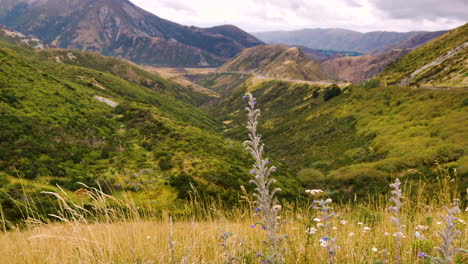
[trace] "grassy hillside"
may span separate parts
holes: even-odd
[[[468,90],[435,91],[431,90],[416,90],[398,87],[379,87],[371,88],[375,83],[365,83],[364,87],[352,86],[342,89],[333,86],[325,87],[276,81],[253,83],[247,81],[239,84],[230,90],[231,94],[222,98],[218,105],[208,106],[225,126],[225,135],[234,138],[241,138],[243,134],[243,112],[239,110],[244,103],[241,95],[250,90],[257,99],[259,107],[263,110],[261,130],[269,152],[274,153],[274,157],[296,171],[299,179],[305,186],[313,187],[318,184],[342,194],[357,193],[363,194],[380,190],[390,176],[417,178],[423,175],[433,175],[432,169],[437,161],[459,169],[458,173],[464,177],[468,176],[468,125],[467,113]]]
[[[295,47],[288,47],[281,45],[261,45],[243,51],[218,69],[220,72],[231,72],[254,73],[263,76],[273,78],[315,81],[324,79],[328,78],[322,71],[320,67],[316,62],[309,58],[299,49]]]
[[[23,187],[30,191],[30,196],[58,184],[69,190],[79,189],[77,182],[83,182],[95,187],[98,180],[106,191],[149,191],[146,195],[159,204],[166,205],[172,203],[176,197],[187,197],[191,182],[203,194],[222,197],[228,200],[235,198],[241,184],[248,185],[248,159],[240,143],[224,140],[215,121],[196,108],[155,90],[122,79],[108,73],[82,67],[37,60],[33,55],[28,58],[22,54],[34,51],[0,43],[0,154],[0,201],[8,219],[21,217],[13,201],[23,199]],[[294,185],[294,180],[285,180],[281,183],[286,183]],[[296,192],[286,186],[286,193]],[[165,89],[165,83],[161,81],[161,89]]]
[[[134,83],[147,87],[164,94],[170,95],[178,99],[191,104],[198,105],[210,99],[208,96],[181,86],[162,78],[154,74],[150,73],[131,63],[123,60],[104,56],[98,54],[73,50],[53,49],[47,49],[36,52],[36,56],[41,60],[46,60],[93,69],[99,71],[108,73]]]
[[[389,84],[399,84],[400,82],[425,65],[434,61],[464,44],[468,42],[468,24],[464,25],[441,36],[431,41],[409,53],[401,59],[390,65],[383,72],[380,77],[383,82]],[[412,77],[409,84],[412,85],[453,87],[468,87],[468,67],[467,63],[468,49],[466,46],[461,51],[439,64],[428,68]]]

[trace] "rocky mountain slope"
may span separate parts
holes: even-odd
[[[295,46],[300,45],[315,49],[342,50],[366,53],[383,50],[392,45],[412,38],[418,36],[421,38],[428,32],[410,32],[404,33],[380,31],[364,33],[350,30],[335,28],[337,29],[307,29],[292,31],[285,31],[263,32],[253,33],[254,36],[267,43],[277,43]]]
[[[237,56],[219,68],[218,71],[223,72],[231,72],[254,73],[258,75],[270,78],[287,79],[315,81],[325,79],[327,77],[322,71],[318,64],[303,53],[299,48],[280,45],[262,45],[247,49],[242,52]]]
[[[59,47],[73,49],[96,52],[107,55],[125,58],[141,64],[180,66],[218,66],[246,48],[263,43],[237,27],[227,25],[210,28],[202,28],[183,26],[158,17],[138,7],[126,0],[8,0],[0,5],[0,24],[4,24],[25,34],[31,34],[44,41]]]
[[[468,24],[464,25],[445,34],[412,51],[394,63],[388,66],[385,70],[379,77],[385,84],[412,85],[434,87],[468,87]]]
[[[384,47],[377,51],[360,56],[345,56],[327,59],[322,62],[321,65],[325,72],[329,75],[340,80],[345,80],[357,83],[370,79],[378,75],[388,65],[396,61],[412,50],[443,34],[448,33],[445,31],[438,31],[418,34],[408,39],[402,40],[392,45]]]
[[[35,49],[43,49],[49,46],[45,44],[45,43],[38,39],[37,38],[25,36],[25,35],[10,28],[0,25],[0,41],[3,41],[18,45],[24,45],[29,46]]]

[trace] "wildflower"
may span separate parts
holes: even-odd
[[[277,204],[278,205],[275,205],[273,206],[273,210],[281,210],[282,206]]]
[[[313,221],[315,222],[319,222],[322,220],[319,218],[314,218]]]
[[[425,252],[420,252],[418,256],[423,258],[427,258],[429,256],[424,253]]]
[[[348,235],[349,237],[353,237],[355,235],[354,232],[350,232]]]
[[[443,223],[441,222],[436,222],[437,225],[441,225]]]
[[[270,163],[269,160],[267,160],[263,163],[268,164]]]
[[[458,219],[458,222],[462,223],[460,224],[465,224],[465,221],[461,219]]]
[[[333,226],[332,229],[333,230],[337,230],[337,227]]]
[[[416,228],[416,230],[423,231],[424,231],[426,230],[430,227],[422,225],[417,225]]]
[[[251,226],[250,224],[250,228],[254,228],[255,226],[253,223]]]
[[[414,236],[416,236],[414,237],[419,240],[423,240],[426,238],[418,231],[416,231]]]
[[[151,239],[151,236],[148,235],[146,238],[149,239]]]
[[[250,170],[249,173],[251,174],[255,174],[255,170]]]
[[[254,208],[255,212],[259,212],[260,210],[260,208],[255,208],[255,210]]]
[[[397,232],[393,234],[394,237],[399,238],[406,238],[406,236],[401,232]]]
[[[322,237],[320,240],[320,246],[325,248],[328,247],[327,239],[326,237]]]
[[[331,203],[332,201],[333,200],[329,198],[325,200],[325,203]]]
[[[318,230],[319,229],[313,228],[308,228],[306,231],[307,234],[315,234]]]
[[[359,225],[363,225],[363,223],[361,222],[356,223]]]
[[[323,194],[323,191],[319,189],[313,189],[311,190],[306,190],[306,193],[308,193],[314,196],[317,196],[321,194],[322,192]]]
[[[372,230],[371,229],[371,228],[366,226],[366,227],[363,228],[363,230],[364,232]]]
[[[247,98],[244,94],[244,96],[242,96],[242,99],[245,100]]]
[[[390,235],[387,231],[386,233],[385,231],[384,236],[386,236]]]
[[[325,225],[321,223],[317,223],[317,227],[319,228],[324,226]]]
[[[343,225],[347,224],[347,221],[346,220],[342,220],[341,219],[340,224]]]
[[[375,247],[374,247],[370,249],[374,252],[377,252],[379,250]]]

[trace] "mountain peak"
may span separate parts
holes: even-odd
[[[184,26],[161,18],[142,9],[127,0],[5,0],[0,6],[0,23],[4,24],[26,34],[34,35],[48,43],[51,43],[59,47],[88,51],[125,58],[141,64],[173,66],[217,66],[234,56],[244,49],[263,43],[251,35],[232,25],[226,25],[209,28],[201,28]]]

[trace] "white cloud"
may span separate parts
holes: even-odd
[[[351,29],[365,32],[377,30],[399,31],[422,30],[438,30],[454,28],[465,23],[465,19],[468,15],[468,8],[464,8],[468,0],[337,0],[228,0],[129,0],[135,4],[161,17],[181,24],[205,27],[223,24],[234,24],[250,32],[270,30],[288,30],[306,28],[330,28],[337,27]]]

